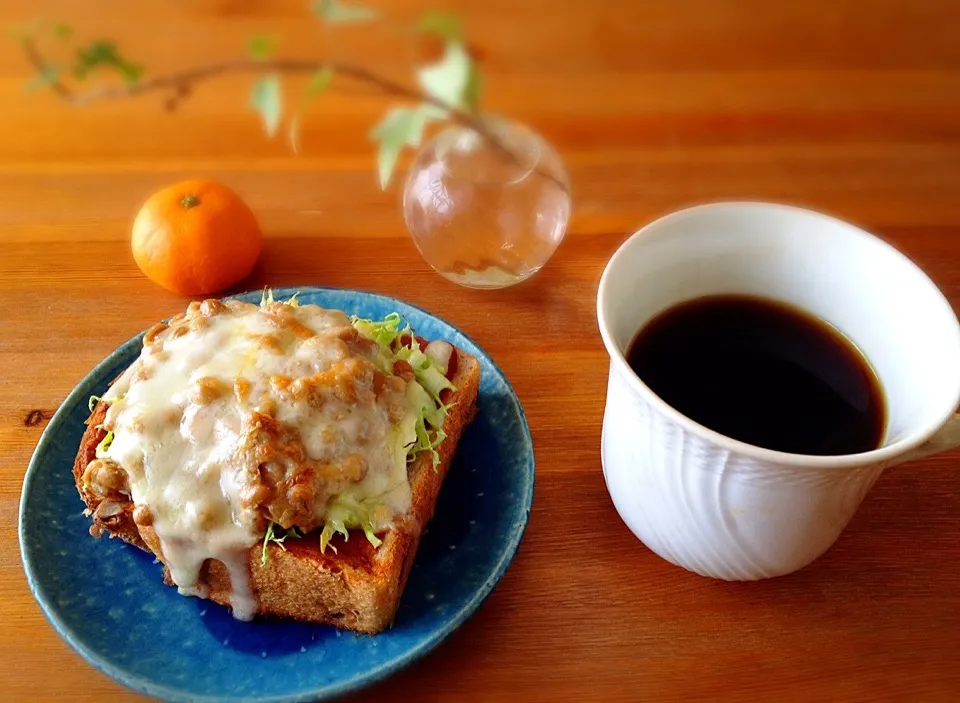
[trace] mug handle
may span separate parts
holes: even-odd
[[[898,463],[916,460],[960,447],[960,414],[955,414],[927,441],[899,458]]]

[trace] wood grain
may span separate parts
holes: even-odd
[[[27,66],[11,42],[0,43],[0,593],[0,698],[17,701],[137,699],[81,661],[50,629],[26,588],[16,544],[17,508],[23,472],[49,415],[85,373],[120,343],[185,303],[145,281],[133,264],[127,243],[131,218],[150,191],[182,177],[213,176],[238,188],[260,216],[268,238],[264,257],[246,287],[313,284],[363,288],[398,295],[459,325],[491,353],[513,381],[530,418],[538,457],[537,495],[528,532],[513,567],[475,618],[426,660],[354,699],[404,701],[791,699],[809,701],[956,700],[960,695],[960,474],[954,453],[884,475],[834,549],[800,574],[753,585],[709,581],[668,565],[640,545],[617,518],[603,485],[598,448],[607,365],[594,318],[594,295],[604,261],[627,234],[659,214],[690,203],[733,198],[780,200],[832,212],[883,235],[924,267],[956,306],[960,291],[960,5],[950,0],[809,0],[800,4],[753,0],[601,1],[547,0],[460,0],[440,4],[461,13],[485,62],[488,107],[529,123],[555,143],[571,169],[576,211],[567,240],[546,269],[520,288],[487,294],[458,288],[432,274],[404,233],[396,192],[379,192],[366,133],[385,105],[372,95],[329,95],[310,112],[300,158],[262,135],[256,117],[244,108],[249,79],[233,78],[209,84],[171,116],[151,97],[74,110],[45,95],[23,95]],[[9,0],[0,6],[0,25],[41,16],[71,21],[81,37],[110,36],[150,70],[172,69],[238,54],[254,32],[278,34],[289,56],[310,55],[328,41],[299,0],[145,0],[131,4],[105,0]],[[332,50],[404,76],[410,72],[394,39],[347,29]],[[408,18],[430,5],[415,0],[379,3]]]

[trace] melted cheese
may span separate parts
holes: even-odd
[[[249,620],[258,606],[250,588],[249,549],[263,538],[268,519],[309,530],[323,523],[331,503],[339,497],[375,505],[375,531],[382,531],[410,508],[411,497],[406,468],[406,448],[414,439],[409,409],[404,405],[404,382],[391,375],[376,345],[357,338],[345,314],[311,305],[295,307],[274,303],[261,308],[246,303],[207,301],[147,335],[141,355],[104,396],[111,403],[105,425],[115,436],[102,456],[119,464],[127,474],[133,503],[148,508],[166,566],[183,594],[207,596],[199,574],[206,559],[220,560],[230,573],[234,617]],[[308,508],[303,505],[301,490],[307,490]],[[390,379],[391,387],[383,391],[384,376]]]

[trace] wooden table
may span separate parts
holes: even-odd
[[[456,288],[429,271],[405,233],[395,192],[378,191],[366,131],[385,108],[382,99],[366,94],[325,96],[308,118],[301,157],[263,136],[257,118],[245,108],[249,76],[209,83],[171,116],[154,96],[74,109],[47,94],[23,95],[28,68],[12,42],[0,43],[0,696],[6,700],[131,700],[137,697],[83,663],[48,626],[26,587],[17,549],[16,522],[22,475],[46,420],[82,376],[120,343],[186,303],[148,282],[133,265],[128,246],[131,217],[149,192],[185,176],[215,177],[240,190],[260,217],[268,238],[261,265],[244,287],[311,284],[363,288],[400,296],[459,325],[491,353],[516,386],[532,427],[538,457],[536,499],[528,531],[512,569],[478,614],[434,654],[355,700],[547,701],[736,699],[861,700],[943,700],[960,698],[960,477],[955,454],[888,472],[833,550],[796,575],[754,584],[719,583],[687,573],[655,557],[630,534],[613,509],[600,474],[599,439],[607,363],[595,325],[594,297],[602,265],[624,236],[656,216],[689,203],[730,198],[772,199],[811,206],[860,223],[886,237],[925,268],[955,304],[960,300],[960,5],[950,0],[870,0],[617,2],[465,0],[456,3],[484,60],[489,108],[529,123],[557,145],[572,171],[576,212],[566,241],[548,267],[526,285],[497,293]],[[109,35],[150,70],[161,71],[237,55],[254,32],[277,34],[291,56],[319,51],[323,36],[299,0],[154,0],[132,3],[7,0],[0,10],[0,25],[41,15],[71,21],[79,36]],[[396,64],[395,45],[360,30],[345,30],[338,50],[377,66]],[[413,16],[424,4],[406,0],[390,4],[400,16]]]

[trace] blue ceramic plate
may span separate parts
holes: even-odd
[[[226,609],[206,601],[184,597],[162,584],[160,566],[147,554],[118,540],[91,538],[71,474],[74,458],[84,429],[89,395],[103,393],[108,383],[136,358],[141,346],[140,336],[126,343],[91,372],[68,397],[45,430],[26,473],[20,508],[20,546],[29,585],[44,612],[61,636],[92,665],[130,688],[171,701],[301,701],[332,697],[381,679],[427,653],[464,622],[477,608],[501,578],[519,546],[528,518],[534,486],[534,457],[528,425],[513,389],[492,360],[465,335],[435,316],[391,298],[362,292],[312,288],[299,290],[299,300],[378,319],[395,310],[407,318],[417,332],[428,339],[444,339],[478,358],[483,368],[478,415],[463,436],[430,527],[421,544],[393,629],[376,636],[359,636],[327,627],[284,621],[243,623],[234,621]],[[249,301],[259,300],[260,292],[238,296]],[[275,292],[285,299],[298,290],[288,289]]]

